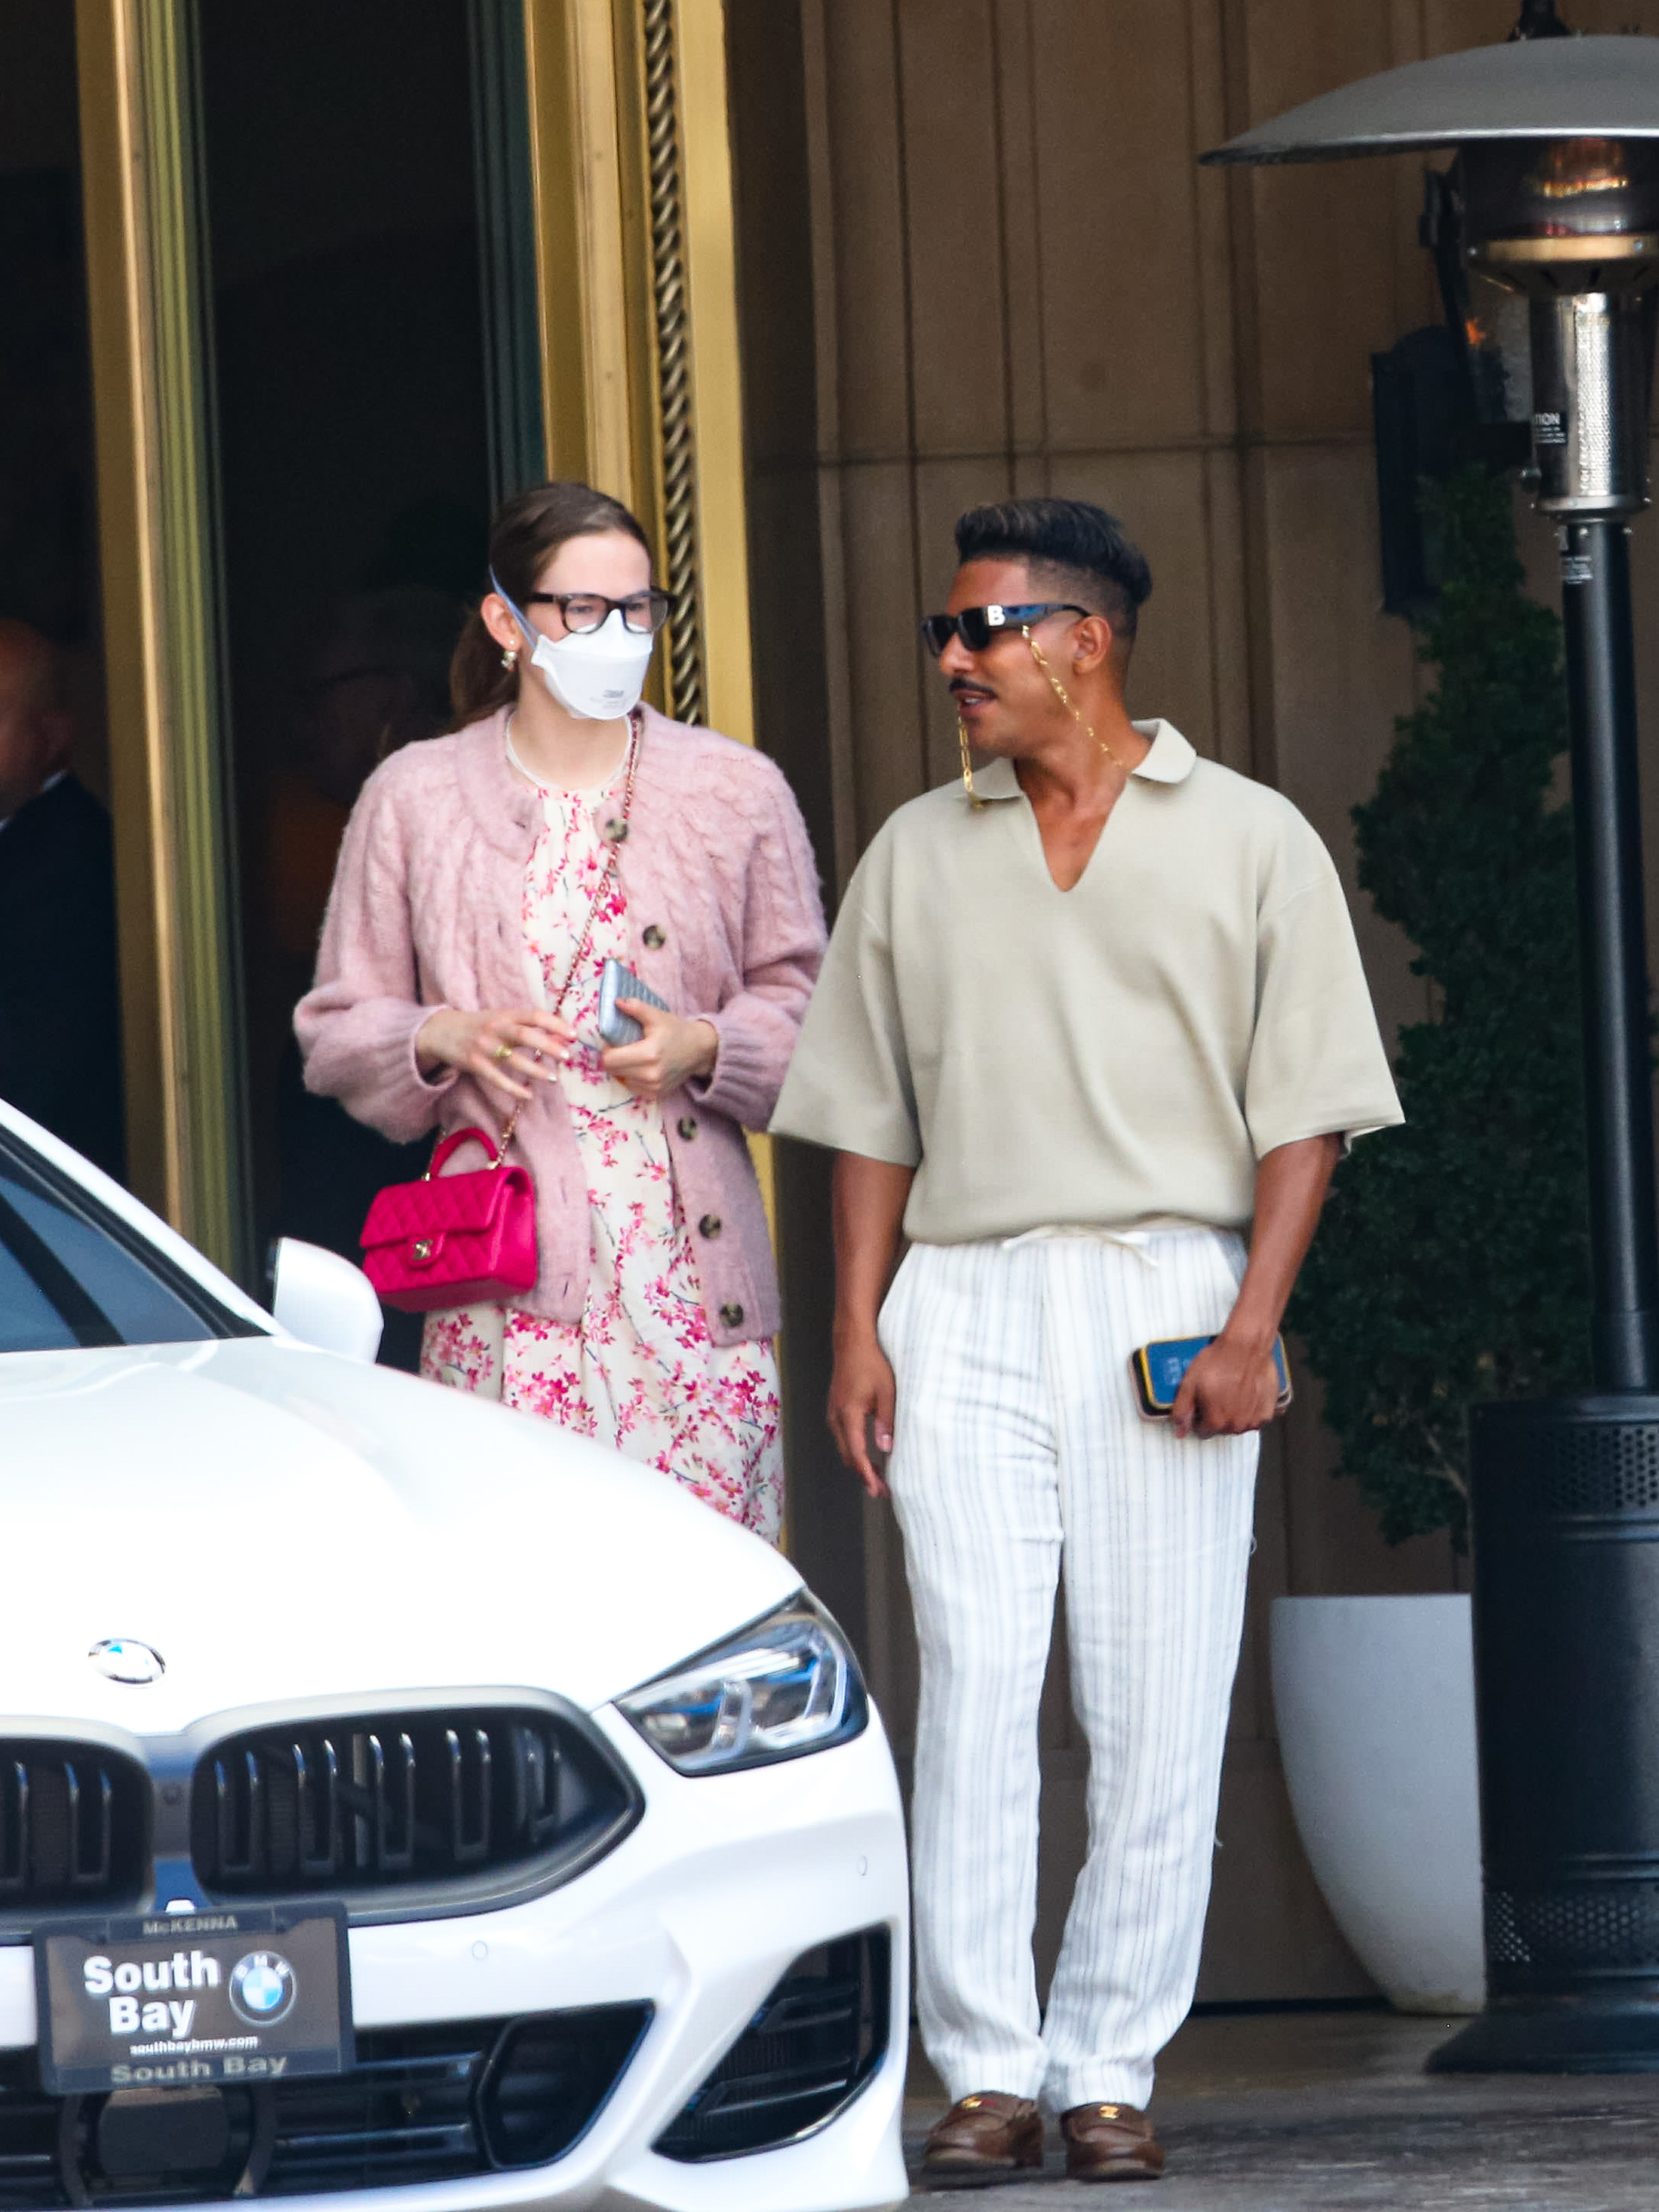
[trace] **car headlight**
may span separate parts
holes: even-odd
[[[754,1625],[617,1701],[620,1710],[663,1759],[684,1775],[720,1773],[817,1752],[854,1737],[867,1725],[869,1703],[856,1660],[836,1622],[804,1591]]]

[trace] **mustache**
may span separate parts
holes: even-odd
[[[951,695],[955,696],[963,692],[974,692],[993,696],[998,696],[994,687],[981,681],[960,677],[949,679],[948,689]]]

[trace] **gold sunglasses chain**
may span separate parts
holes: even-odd
[[[1055,694],[1079,726],[1104,755],[1127,776],[1134,773],[1129,765],[1121,759],[1106,742],[1099,738],[1093,726],[1084,720],[1059,678],[1053,672],[1028,623],[1023,626],[1022,632],[1037,665],[1047,678]],[[966,740],[963,735],[964,761],[966,757]]]
[[[972,765],[968,737],[963,721],[958,714],[957,726],[960,749],[962,777],[970,805],[975,811],[983,811],[988,803],[977,794],[974,785]]]

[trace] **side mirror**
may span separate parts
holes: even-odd
[[[272,1313],[278,1324],[300,1340],[369,1364],[374,1360],[382,1334],[383,1317],[379,1298],[363,1272],[337,1253],[295,1239],[283,1238],[276,1244],[272,1275]]]

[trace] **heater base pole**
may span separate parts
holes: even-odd
[[[1594,1302],[1593,1368],[1596,1389],[1615,1393],[1659,1389],[1659,1224],[1656,1221],[1653,1144],[1652,1053],[1646,960],[1628,538],[1622,517],[1565,520],[1561,530],[1564,617],[1571,726],[1573,800],[1577,841]]]
[[[1595,1394],[1577,1400],[1483,1406],[1471,1420],[1471,1493],[1488,2008],[1429,2059],[1431,2071],[1659,2072],[1659,1645],[1650,1626],[1659,1616],[1659,1223],[1656,1222],[1652,1094],[1627,533],[1621,517],[1573,518],[1561,526],[1583,993]]]
[[[1479,1728],[1487,2008],[1429,2060],[1435,2071],[1659,2071],[1659,1650],[1649,1626],[1659,1615],[1659,1396],[1620,1394],[1480,1407],[1471,1423],[1471,1502],[1478,1567],[1474,1595],[1475,1686]]]

